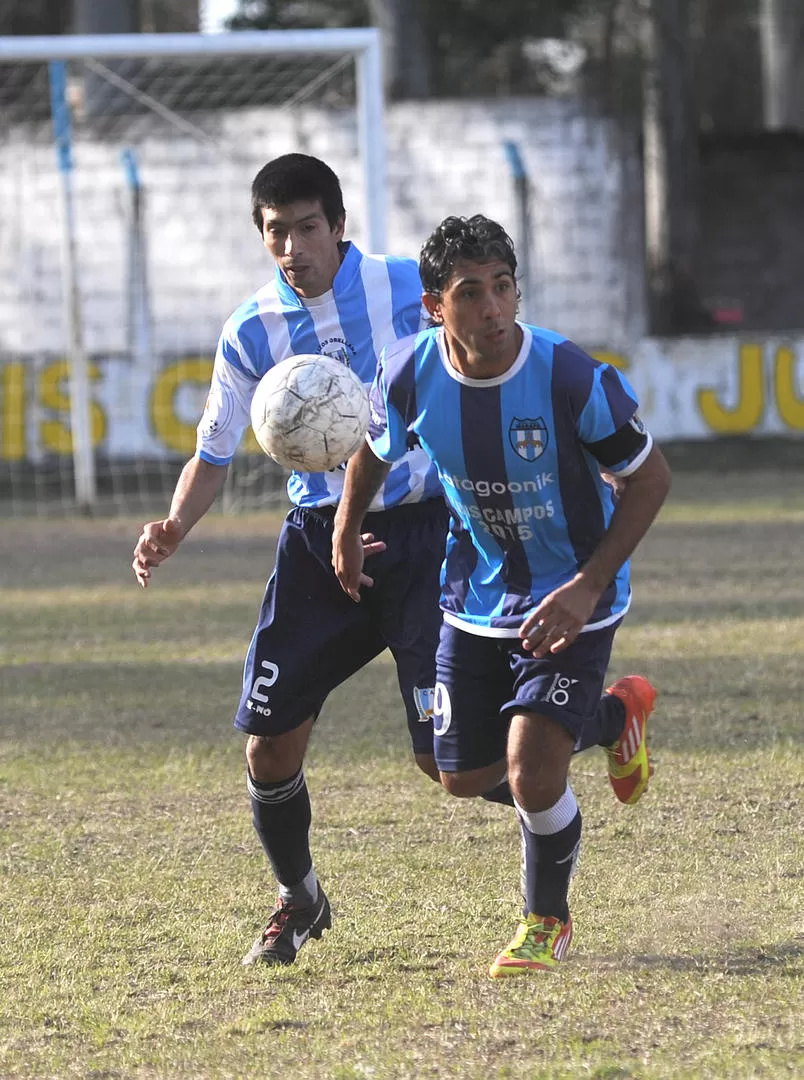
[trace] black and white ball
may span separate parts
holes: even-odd
[[[257,442],[265,453],[287,469],[309,472],[321,472],[336,468],[354,454],[364,440],[369,422],[368,392],[358,376],[346,365],[326,355],[297,355],[277,364],[260,379],[251,404],[251,422]]]

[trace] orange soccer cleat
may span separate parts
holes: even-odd
[[[638,675],[627,675],[617,681],[605,691],[617,697],[624,703],[626,714],[625,725],[619,738],[610,746],[605,748],[607,754],[609,779],[617,799],[625,804],[634,805],[644,793],[654,771],[646,741],[646,727],[648,718],[653,710],[657,692],[647,679]]]

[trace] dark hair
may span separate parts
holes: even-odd
[[[262,167],[254,179],[251,190],[252,218],[261,235],[263,231],[262,209],[284,206],[299,200],[319,200],[331,229],[335,227],[345,216],[341,187],[337,176],[331,168],[318,158],[304,154],[292,153],[275,158]]]
[[[425,292],[439,296],[447,285],[457,262],[463,259],[479,262],[499,260],[509,265],[512,276],[516,278],[517,261],[512,239],[499,224],[483,215],[477,214],[468,219],[454,216],[446,217],[425,242],[421,250],[419,265],[421,280]]]

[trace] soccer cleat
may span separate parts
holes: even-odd
[[[624,804],[634,805],[644,793],[654,770],[646,740],[646,724],[655,704],[656,690],[647,679],[638,675],[628,675],[616,681],[605,692],[618,697],[625,706],[626,718],[622,733],[614,743],[604,748],[607,754],[609,780],[617,799]]]
[[[314,905],[301,907],[278,899],[264,931],[243,959],[242,964],[247,966],[259,963],[274,965],[289,965],[295,962],[299,950],[309,937],[320,939],[325,929],[331,928],[331,913],[329,901],[319,884],[317,897]]]
[[[569,915],[565,923],[554,917],[543,917],[531,913],[520,920],[516,934],[507,947],[496,958],[489,968],[491,978],[499,978],[531,971],[553,969],[564,958],[572,938],[572,921]]]

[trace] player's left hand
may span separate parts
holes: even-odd
[[[356,602],[360,602],[360,586],[372,587],[375,580],[363,572],[364,558],[386,551],[386,543],[376,540],[373,533],[364,533],[357,536],[353,534],[345,534],[336,530],[333,535],[332,548],[332,564],[337,578],[345,592]]]
[[[560,652],[574,642],[594,611],[601,592],[590,585],[580,574],[570,582],[550,593],[523,621],[519,634],[524,648],[538,659]]]

